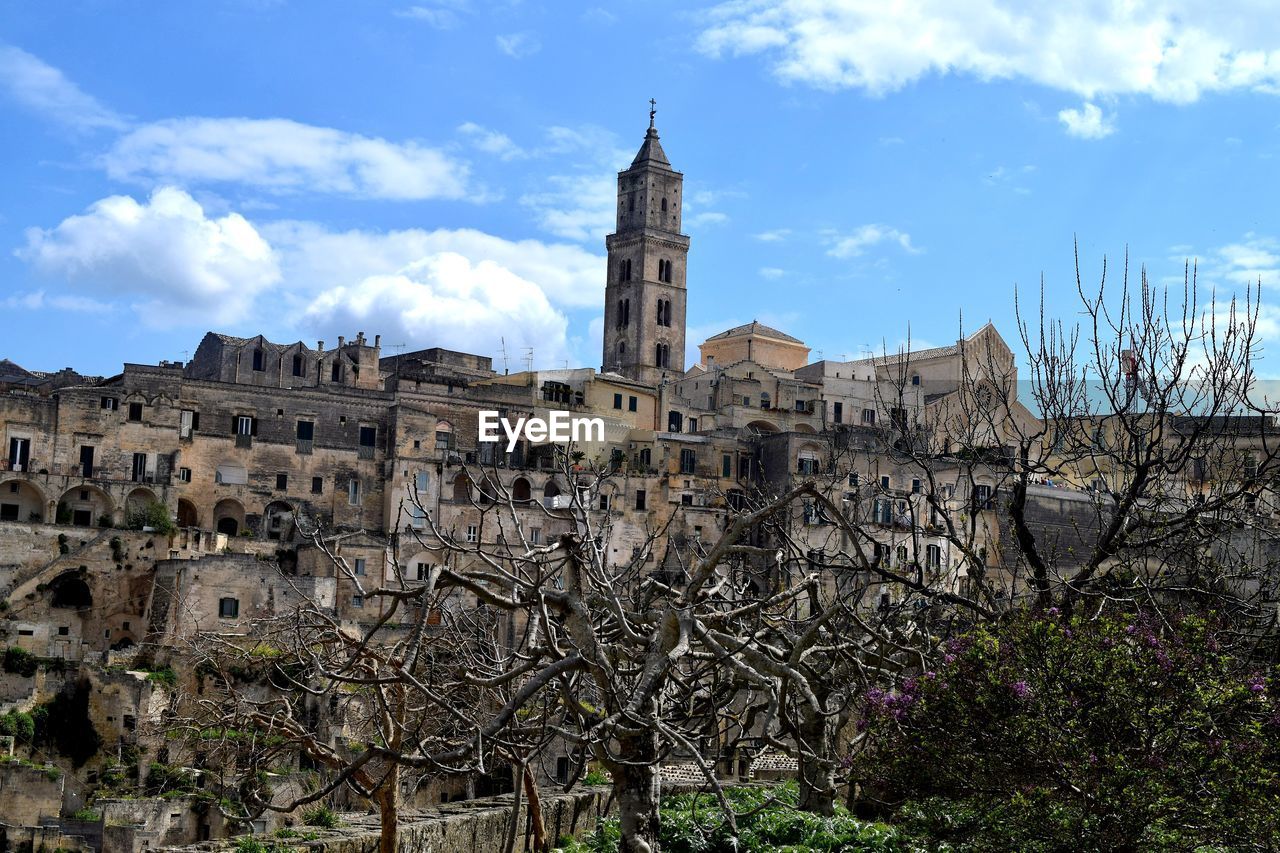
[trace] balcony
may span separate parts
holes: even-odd
[[[297,439],[296,444],[296,453],[299,455],[311,455],[313,451],[314,440],[306,439]]]
[[[235,446],[238,448],[242,448],[247,449],[252,447],[253,441],[252,435],[246,434],[235,434]]]
[[[572,497],[569,495],[557,495],[543,498],[543,504],[546,509],[550,510],[569,509],[572,505]]]
[[[16,472],[24,472],[28,473],[39,470],[38,462],[34,460],[29,459],[24,462],[19,462],[11,460],[4,460],[0,466],[0,470]]]
[[[364,460],[370,460],[374,458],[375,454],[375,447],[366,445],[360,445],[358,448],[358,458]]]

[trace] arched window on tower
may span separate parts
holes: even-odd
[[[623,299],[622,320],[622,324],[624,327],[629,326],[629,314],[630,302],[629,298]]]
[[[630,259],[625,259],[621,261],[621,274],[620,276],[622,281],[630,281],[632,276],[632,268]]]
[[[620,357],[625,355],[626,351],[626,341],[619,341],[618,346],[618,353]]]
[[[664,320],[663,325],[670,327],[672,324],[672,304],[671,300],[665,300],[664,309]]]
[[[667,200],[664,196],[661,201],[661,211],[666,214],[668,207]]]

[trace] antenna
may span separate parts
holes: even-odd
[[[525,353],[524,359],[526,366],[526,370],[532,373],[534,361],[534,347],[524,347]]]
[[[507,349],[505,345],[505,336],[501,336],[500,339],[504,371],[504,375],[509,374],[509,363]]]

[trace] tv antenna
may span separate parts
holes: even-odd
[[[509,363],[507,349],[505,345],[505,336],[501,336],[500,339],[503,365],[504,369],[504,375],[509,375]]]

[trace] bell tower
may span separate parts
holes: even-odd
[[[666,377],[674,380],[684,374],[686,309],[686,265],[690,239],[680,232],[683,175],[672,168],[661,146],[655,124],[656,104],[651,99],[650,124],[642,144],[630,167],[618,174],[616,232],[605,237],[608,258],[602,371],[611,371],[655,387]]]

